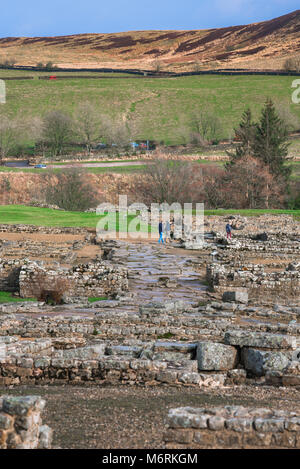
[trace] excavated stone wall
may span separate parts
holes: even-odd
[[[167,428],[163,437],[166,449],[191,448],[196,449],[211,448],[215,449],[228,448],[250,449],[277,448],[300,448],[300,417],[296,412],[278,411],[265,408],[248,408],[240,406],[227,406],[211,408],[193,408],[189,407],[173,409],[169,411],[167,419]]]
[[[16,396],[0,396],[0,449],[50,449],[52,440],[52,430],[46,425],[42,424],[41,414],[45,406],[45,401],[38,396],[14,397]]]

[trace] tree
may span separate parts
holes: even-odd
[[[197,171],[198,166],[182,161],[157,159],[147,165],[143,172],[136,177],[135,182],[131,190],[133,195],[137,198],[137,200],[149,205],[152,203],[161,203],[166,202],[170,204],[177,202],[182,204],[192,202],[196,196],[197,183],[201,181],[201,171]]]
[[[241,121],[238,129],[234,129],[237,138],[239,143],[237,145],[234,153],[230,152],[227,152],[231,159],[230,158],[229,166],[235,163],[236,161],[245,156],[251,156],[253,153],[253,148],[255,136],[255,124],[252,119],[252,114],[250,108],[247,108],[242,115]]]
[[[227,208],[232,208],[251,209],[272,207],[277,208],[282,205],[285,195],[285,184],[282,178],[281,179],[272,174],[268,165],[264,164],[262,160],[247,156],[242,156],[231,168],[227,168],[220,185],[222,194],[223,202]]]
[[[300,56],[298,57],[290,58],[286,59],[283,65],[283,69],[288,72],[292,71],[295,72],[295,71],[298,72],[300,71]]]
[[[55,110],[47,113],[43,120],[43,139],[48,147],[49,147],[53,156],[57,156],[57,155],[62,153],[63,148],[66,144],[70,142],[73,135],[73,121],[69,115],[60,110]]]
[[[284,166],[288,153],[288,145],[287,141],[288,133],[286,125],[279,117],[272,101],[268,99],[263,107],[260,121],[256,124],[253,148],[253,156],[258,158],[269,167],[271,173],[275,175],[281,175],[288,177],[290,173],[290,169]]]
[[[127,121],[119,121],[113,120],[106,118],[103,124],[103,133],[108,144],[114,145],[117,147],[129,147],[131,138],[131,132]]]
[[[91,103],[87,101],[80,104],[77,109],[76,116],[76,126],[78,135],[82,140],[86,146],[88,154],[90,154],[93,145],[99,140],[101,136],[100,123],[100,118],[96,109]]]
[[[220,121],[217,116],[209,112],[202,110],[200,110],[193,113],[191,118],[190,125],[192,132],[192,140],[198,143],[204,144],[211,143],[217,140],[221,132],[221,126]]]
[[[55,175],[57,179],[57,183],[53,186],[49,186],[46,192],[46,201],[47,203],[56,205],[61,208],[71,211],[82,211],[96,206],[98,202],[96,193],[89,183],[85,173],[75,169],[71,169]]]
[[[3,165],[3,160],[14,147],[19,143],[22,131],[22,127],[19,120],[11,118],[6,115],[0,114],[0,165]]]

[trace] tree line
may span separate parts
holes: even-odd
[[[75,144],[83,145],[86,149],[86,153],[90,154],[93,146],[101,141],[118,146],[123,147],[129,145],[132,132],[127,122],[120,119],[110,119],[108,116],[100,114],[97,109],[90,101],[79,103],[76,109],[73,116],[61,109],[55,109],[48,112],[42,117],[37,116],[29,118],[18,117],[14,117],[2,111],[0,114],[0,162],[14,151],[16,152],[24,146],[24,142],[29,141],[33,142],[37,153],[54,157],[63,154],[68,146]]]

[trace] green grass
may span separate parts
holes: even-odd
[[[236,209],[225,209],[227,210],[220,209],[215,210],[205,210],[205,215],[218,215],[222,216],[231,215],[239,215],[247,217],[256,216],[267,214],[277,215],[286,214],[291,215],[295,217],[300,217],[300,210],[277,209],[240,209],[242,210]]]
[[[89,297],[88,300],[91,303],[97,302],[99,301],[103,301],[109,299],[106,297]]]
[[[3,291],[0,291],[0,303],[20,302],[29,301],[36,301],[36,299],[30,298],[26,298],[14,297],[12,293]]]
[[[132,173],[140,171],[144,169],[146,165],[136,165],[132,165],[113,167],[87,167],[79,168],[83,171],[87,173],[97,174],[108,173],[114,173],[121,174]],[[15,168],[0,166],[0,172],[10,173],[11,172],[23,172],[39,174],[43,174],[51,172],[58,173],[62,172],[64,169],[64,167],[58,168],[37,169],[35,168]]]
[[[32,207],[21,205],[9,205],[7,206],[0,206],[0,223],[11,224],[29,224],[39,226],[68,227],[77,227],[96,228],[97,223],[102,217],[93,213],[75,212],[61,211],[44,208]],[[277,215],[284,214],[289,214],[300,218],[300,210],[265,210],[261,209],[255,210],[229,210],[205,210],[205,215],[222,215],[239,214],[243,216],[255,216],[265,214],[273,214]],[[128,215],[127,223],[134,222],[135,215]],[[108,219],[111,224],[114,219],[113,214],[109,214]],[[140,228],[144,232],[151,229],[145,225]],[[117,217],[117,232],[119,229],[119,223]],[[129,230],[134,229],[129,226]]]
[[[94,213],[75,212],[67,211],[62,211],[44,208],[24,206],[25,205],[8,205],[6,206],[0,206],[0,223],[11,224],[25,224],[39,226],[66,227],[77,227],[96,228],[97,224],[103,217],[107,217],[104,221],[109,223],[108,230],[114,229],[115,215],[111,213],[110,214],[101,216]],[[134,223],[135,215],[128,215],[127,220],[127,225],[130,232],[135,228],[130,223]],[[150,228],[145,224],[141,224],[141,231],[147,232]],[[116,231],[119,231],[119,218],[117,213],[116,227]]]
[[[193,112],[198,109],[208,109],[220,118],[224,127],[219,137],[227,138],[233,134],[232,129],[238,125],[243,111],[249,104],[253,110],[254,118],[258,118],[262,105],[268,96],[276,102],[290,110],[296,117],[300,118],[300,106],[292,103],[291,95],[293,91],[291,87],[294,77],[276,76],[214,76],[206,75],[189,77],[144,79],[111,79],[106,75],[105,79],[97,80],[72,79],[55,81],[43,80],[6,81],[7,103],[2,108],[20,116],[41,115],[53,108],[61,108],[73,113],[79,102],[89,100],[97,106],[100,114],[108,115],[110,118],[120,120],[126,115],[129,125],[136,129],[135,139],[163,141],[167,144],[176,144],[183,143],[183,134],[188,138],[190,133],[186,126]],[[30,72],[31,76],[41,74],[40,72]],[[0,77],[5,75],[0,71]]]

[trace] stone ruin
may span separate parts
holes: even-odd
[[[41,414],[45,406],[45,401],[38,396],[17,397],[13,396],[0,396],[0,449],[50,449],[52,440],[52,430],[46,425],[42,424]]]
[[[166,449],[201,449],[208,448],[219,449],[223,448],[230,449],[249,449],[296,448],[300,449],[300,416],[295,412],[280,411],[263,408],[248,408],[240,406],[227,406],[211,408],[194,408],[188,407],[169,410],[167,421],[168,427],[163,436]]]
[[[152,303],[141,306],[138,315],[121,312],[116,316],[110,311],[96,312],[90,317],[43,316],[24,319],[4,314],[0,318],[0,385],[71,383],[140,384],[154,385],[166,383],[175,385],[208,386],[217,386],[260,382],[269,385],[300,386],[300,324],[278,324],[263,326],[258,331],[256,324],[247,323],[238,327],[234,326],[236,316],[233,310],[228,317],[226,311],[217,309],[221,304],[213,303],[207,305],[207,311],[201,312],[204,307],[193,307],[179,302],[162,304]],[[172,340],[162,339],[171,335]],[[243,312],[252,309],[243,307]]]
[[[56,279],[59,283],[62,279],[66,282],[65,302],[71,302],[76,298],[101,297],[105,296],[110,297],[117,295],[128,290],[128,282],[126,269],[110,265],[104,261],[101,261],[88,264],[78,264],[69,268],[64,268],[58,265],[54,266],[48,266],[41,262],[37,262],[26,259],[6,260],[0,259],[0,291],[17,292],[21,298],[30,298],[35,296],[35,292],[39,292],[41,287],[46,291],[52,292]]]
[[[224,238],[218,227],[224,227],[226,220],[212,217],[206,221],[205,243],[196,252],[182,249],[191,239],[178,241],[164,253],[158,246],[134,245],[113,241],[99,242],[99,257],[87,263],[73,262],[66,266],[43,263],[38,259],[14,258],[14,249],[23,254],[35,252],[30,242],[2,247],[8,257],[0,262],[0,288],[7,291],[18,292],[22,298],[30,296],[32,286],[42,271],[46,276],[45,288],[50,289],[56,277],[65,277],[70,283],[68,304],[57,307],[38,302],[0,305],[0,386],[65,384],[96,385],[188,386],[196,388],[242,386],[292,387],[300,390],[300,323],[299,284],[300,240],[299,225],[290,218],[285,220],[285,234],[281,233],[273,217],[244,222],[235,230],[231,241]],[[299,410],[291,413],[265,409],[231,407],[204,409],[181,408],[170,411],[168,431],[164,437],[166,448],[239,447],[299,447]],[[89,246],[95,243],[95,237],[83,230],[82,239],[76,246]],[[103,296],[110,299],[89,304],[85,298]],[[55,253],[58,259],[66,255],[63,243]],[[69,255],[75,242],[67,246]],[[184,252],[177,263],[178,251]],[[46,252],[51,255],[50,243]],[[259,236],[266,231],[268,236]],[[198,288],[202,278],[203,286]]]

